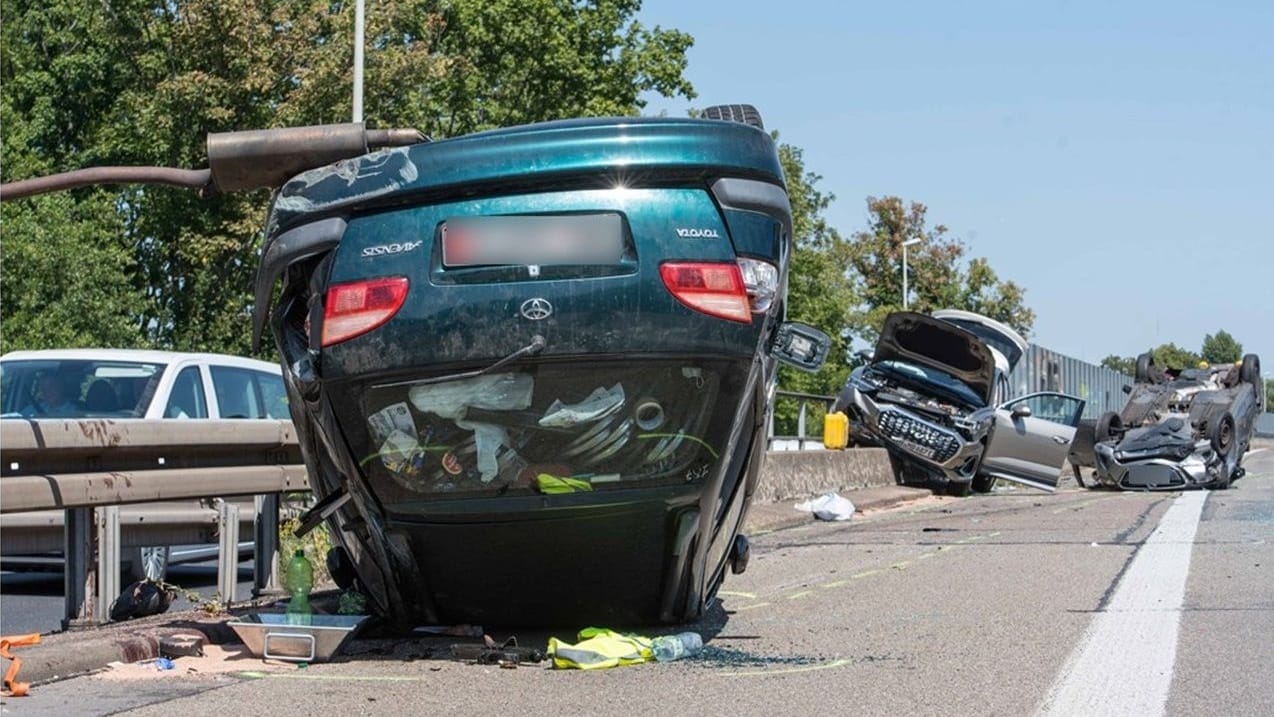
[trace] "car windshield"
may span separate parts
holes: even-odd
[[[947,396],[973,406],[982,406],[984,402],[980,395],[963,382],[944,372],[934,368],[896,361],[882,361],[874,364],[873,368],[889,374],[898,379],[913,385],[919,384],[923,387],[937,390]]]
[[[0,399],[3,417],[46,418],[119,417],[141,417],[145,415],[164,369],[164,364],[137,361],[74,359],[27,359],[0,361]]]

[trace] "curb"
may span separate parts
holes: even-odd
[[[792,500],[752,505],[746,518],[743,532],[750,536],[757,536],[783,529],[819,522],[810,514],[795,510]],[[893,485],[845,491],[841,492],[854,503],[856,515],[866,512],[883,510],[903,504],[934,497],[934,493],[929,489]],[[847,524],[852,524],[855,519],[851,519]]]

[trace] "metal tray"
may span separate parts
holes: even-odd
[[[294,615],[283,613],[253,613],[227,623],[256,657],[297,662],[327,662],[357,633],[369,616],[363,615]]]

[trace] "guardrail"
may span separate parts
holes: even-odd
[[[217,531],[219,542],[218,587],[224,599],[232,601],[237,581],[240,508],[229,498],[252,496],[256,504],[254,567],[254,595],[271,589],[277,584],[277,548],[280,494],[310,490],[293,425],[287,421],[255,420],[154,420],[122,419],[40,420],[0,419],[0,526],[6,516],[40,510],[64,510],[65,627],[104,622],[119,591],[120,505],[180,500],[217,499]]]
[[[823,449],[822,432],[823,417],[835,401],[834,396],[778,390],[775,394],[775,406],[771,413],[767,430],[767,449],[773,451],[800,450],[819,450]],[[775,414],[780,402],[796,401],[798,405],[796,435],[775,435]],[[808,434],[807,426],[812,420],[816,433],[812,436]],[[812,404],[816,408],[812,410],[808,407]]]

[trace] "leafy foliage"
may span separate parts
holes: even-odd
[[[3,9],[0,116],[4,129],[0,170],[5,181],[103,164],[197,167],[204,163],[203,137],[209,132],[341,122],[350,116],[352,4],[314,0],[112,0],[5,0]],[[0,211],[5,227],[5,315],[0,341],[6,349],[56,345],[137,346],[247,353],[251,278],[255,270],[267,195],[264,191],[200,200],[189,192],[153,187],[75,192],[65,204],[6,203]],[[693,97],[693,89],[683,75],[691,36],[638,23],[639,0],[386,0],[367,4],[365,114],[369,126],[413,126],[436,137],[561,117],[636,114],[646,92]],[[76,296],[48,317],[38,316],[55,289]],[[57,252],[76,254],[59,264],[47,237],[58,237]],[[38,221],[43,238],[17,231]],[[73,319],[62,329],[58,311]]]
[[[1242,359],[1243,351],[1242,345],[1234,339],[1234,337],[1224,330],[1219,330],[1215,335],[1211,334],[1205,335],[1200,353],[1203,360],[1213,364],[1235,363]]]
[[[1136,362],[1135,358],[1123,357],[1117,355],[1111,354],[1102,359],[1101,366],[1111,369],[1130,376],[1135,374],[1135,370]]]
[[[874,342],[887,315],[902,308],[902,244],[916,239],[919,243],[908,248],[909,285],[911,290],[910,310],[925,313],[944,308],[964,309],[982,314],[1003,322],[1028,336],[1036,315],[1024,304],[1024,289],[1012,281],[1001,280],[985,258],[966,260],[967,248],[962,241],[951,236],[947,227],[939,224],[929,228],[926,224],[927,207],[919,202],[906,203],[899,197],[867,198],[869,220],[868,229],[854,233],[849,265],[861,285],[861,301],[854,308],[850,329],[870,343]]]
[[[826,364],[820,372],[812,374],[785,367],[781,369],[780,385],[786,390],[822,394],[836,394],[848,376],[848,353],[851,338],[845,329],[851,321],[851,309],[858,301],[856,286],[846,270],[851,250],[849,243],[827,220],[824,213],[835,197],[816,188],[821,176],[805,169],[803,150],[782,143],[779,149],[793,214],[793,251],[788,280],[787,319],[807,323],[827,331],[832,339],[832,347]]]

